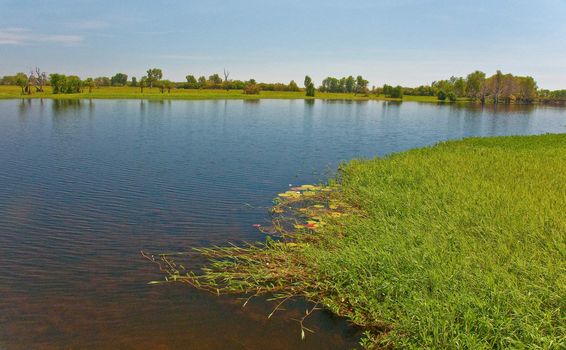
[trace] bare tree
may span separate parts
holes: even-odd
[[[32,81],[36,89],[36,92],[44,92],[43,88],[46,84],[48,79],[46,73],[41,71],[39,67],[36,67],[34,71],[31,72],[30,77],[33,77],[29,80]]]
[[[223,72],[224,76],[224,80],[223,84],[224,86],[227,91],[230,89],[230,85],[228,80],[230,73],[231,72],[227,71],[224,67]]]

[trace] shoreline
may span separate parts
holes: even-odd
[[[271,213],[284,216],[290,211],[301,218],[300,222],[273,220],[279,239],[272,239],[269,231],[266,242],[253,245],[205,248],[196,250],[211,262],[198,272],[178,267],[169,255],[160,256],[171,268],[164,281],[153,281],[149,284],[184,282],[196,288],[219,294],[272,295],[279,303],[274,311],[292,297],[305,298],[315,305],[308,315],[319,305],[366,330],[360,345],[367,348],[450,348],[454,347],[477,348],[528,346],[550,347],[562,341],[560,314],[562,296],[566,293],[564,280],[566,243],[562,209],[566,204],[566,168],[558,155],[566,156],[566,134],[473,138],[451,141],[368,160],[353,160],[341,167],[338,180],[322,186],[302,185],[280,194]],[[301,322],[301,337],[306,329]]]

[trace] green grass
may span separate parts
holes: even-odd
[[[34,93],[30,95],[22,95],[20,87],[14,86],[0,86],[0,99],[29,98],[75,99],[140,99],[163,100],[187,100],[242,99],[313,99],[310,97],[306,97],[304,92],[268,91],[263,91],[258,95],[246,95],[240,90],[203,90],[181,89],[174,89],[169,93],[161,93],[158,88],[145,88],[143,95],[137,87],[108,87],[94,88],[90,94],[86,88],[84,93],[70,94],[51,94],[51,87],[46,87],[44,93]],[[366,96],[352,93],[324,93],[316,92],[316,99],[343,100],[379,100],[402,101],[399,99],[386,98],[382,95],[377,96],[373,95]],[[440,102],[433,96],[405,96],[403,101],[432,102]]]
[[[206,249],[200,251],[212,260],[201,275],[190,275],[189,282],[197,287],[222,292],[273,293],[280,298],[303,296],[367,329],[364,346],[416,349],[565,349],[566,340],[566,134],[520,137],[472,138],[409,151],[374,160],[354,160],[342,166],[337,184],[326,195],[333,201],[355,208],[340,216],[319,215],[320,228],[298,232],[283,239],[256,246]]]

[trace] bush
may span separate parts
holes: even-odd
[[[260,89],[259,85],[251,83],[249,83],[245,85],[243,89],[244,94],[252,95],[256,95],[260,94],[261,89]]]

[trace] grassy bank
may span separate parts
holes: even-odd
[[[30,95],[22,95],[20,87],[14,86],[0,86],[0,99],[29,98],[76,99],[140,99],[163,100],[181,100],[248,99],[313,99],[310,97],[306,97],[304,92],[272,91],[263,91],[258,95],[246,95],[240,90],[216,90],[174,89],[169,92],[161,93],[158,88],[145,88],[142,94],[139,88],[133,87],[108,87],[94,88],[90,94],[87,88],[84,93],[70,94],[51,94],[51,87],[46,87],[44,93],[34,93]],[[387,98],[382,95],[373,95],[365,96],[360,94],[356,95],[352,93],[323,93],[317,92],[315,99],[346,100],[380,100],[401,101],[400,99],[395,99]],[[432,102],[439,102],[435,96],[404,96],[403,101]]]
[[[295,296],[302,296],[365,328],[367,332],[364,343],[367,347],[500,349],[515,348],[565,348],[566,338],[566,134],[522,137],[472,138],[409,151],[374,160],[355,160],[343,166],[337,184],[326,188],[300,188],[281,195],[281,203],[273,210],[278,213],[290,208],[306,217],[307,224],[295,226],[297,231],[284,233],[283,240],[245,247],[217,248],[201,250],[213,262],[196,275],[174,266],[169,272],[169,279],[183,280],[197,287],[217,292],[258,294],[271,293],[282,300]],[[307,206],[299,209],[295,203],[302,197]]]

